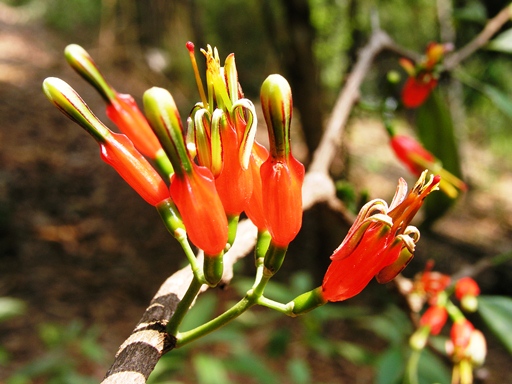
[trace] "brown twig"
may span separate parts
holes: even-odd
[[[444,61],[444,67],[446,71],[452,70],[459,65],[462,61],[466,59],[483,46],[494,36],[507,21],[511,20],[512,14],[512,3],[499,12],[494,18],[490,19],[482,31],[470,42],[461,49],[446,57]]]
[[[374,59],[377,54],[384,49],[394,45],[390,37],[381,30],[377,30],[372,35],[367,45],[360,51],[359,56],[354,68],[340,94],[335,104],[321,141],[313,156],[309,171],[313,173],[316,172],[324,174],[329,174],[329,168],[341,145],[343,132],[351,110],[359,97],[359,89],[361,84],[369,70]]]

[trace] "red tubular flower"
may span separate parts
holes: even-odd
[[[304,178],[304,166],[292,156],[290,142],[290,126],[292,114],[292,99],[290,85],[281,75],[270,75],[262,84],[260,97],[263,111],[268,128],[270,145],[270,157],[261,165],[260,172],[262,185],[264,214],[267,228],[275,245],[285,248],[294,239],[300,229],[302,222],[302,186]]]
[[[437,304],[438,295],[445,290],[451,284],[451,277],[447,275],[432,270],[434,264],[432,260],[428,261],[424,271],[416,276],[413,290],[423,301],[427,300],[431,306]]]
[[[438,80],[434,78],[431,74],[427,73],[416,77],[409,77],[406,82],[402,90],[401,98],[403,103],[405,107],[410,108],[416,108],[422,105],[426,100],[434,88],[437,86]]]
[[[116,92],[115,98],[111,99],[106,110],[107,115],[116,125],[119,129],[129,137],[140,152],[151,159],[157,158],[159,151],[163,150],[157,138],[151,129],[146,119],[138,107],[133,97],[127,94],[120,94]]]
[[[192,160],[185,146],[182,123],[173,98],[169,92],[161,88],[154,87],[145,92],[143,99],[146,114],[151,125],[175,169],[175,173],[171,179],[170,193],[181,215],[190,239],[196,246],[204,250],[206,256],[215,256],[222,253],[228,240],[228,225],[225,213],[214,183],[214,179],[211,171],[204,167],[196,165]]]
[[[410,172],[417,176],[421,174],[426,169],[435,174],[439,174],[441,177],[440,189],[450,197],[455,198],[458,194],[457,188],[462,191],[468,190],[466,184],[461,180],[443,168],[441,162],[431,153],[427,150],[417,141],[409,136],[401,135],[397,135],[393,132],[392,128],[388,127],[388,131],[391,136],[390,144],[397,158],[408,168]]]
[[[192,171],[180,177],[176,174],[172,176],[171,181],[170,193],[182,216],[189,237],[193,243],[204,251],[206,255],[217,255],[223,251],[226,245],[228,236],[228,226],[226,216],[218,194],[215,188],[214,179],[211,173],[207,168],[199,166],[191,162]]]
[[[379,282],[384,283],[392,279],[403,267],[409,260],[399,257],[404,250],[412,258],[416,242],[419,238],[419,233],[417,229],[408,225],[421,206],[423,201],[428,194],[437,188],[439,181],[439,177],[431,177],[429,181],[425,183],[425,171],[407,196],[407,184],[401,179],[390,207],[383,201],[378,198],[366,204],[362,209],[341,245],[336,249],[331,257],[332,261],[325,275],[322,286],[322,293],[326,301],[343,301],[360,293],[373,277],[377,277]]]
[[[168,174],[172,173],[172,168],[166,158],[161,146],[143,114],[141,112],[132,96],[125,94],[121,94],[114,90],[107,82],[92,58],[83,48],[75,44],[71,44],[66,47],[65,52],[66,59],[73,69],[77,71],[83,78],[96,88],[107,103],[106,114],[123,133],[128,136],[138,150],[145,156],[155,160],[162,170]]]
[[[143,156],[137,151],[130,140],[124,135],[111,132],[104,124],[100,122],[76,92],[62,80],[54,78],[47,78],[43,84],[43,89],[49,99],[66,115],[85,129],[100,145],[102,159],[113,167],[128,184],[143,198],[150,204],[155,206],[164,200],[169,198],[169,192],[167,186],[159,175]]]
[[[436,161],[435,156],[425,149],[419,142],[408,136],[400,135],[393,135],[391,138],[391,146],[397,157],[414,175],[419,176],[426,168],[431,168]]]
[[[238,216],[244,209],[251,195],[253,184],[252,175],[249,171],[242,168],[239,159],[239,145],[234,127],[228,127],[223,131],[221,131],[221,135],[223,155],[223,168],[219,175],[215,178],[215,184],[226,213],[229,216]]]
[[[444,326],[447,320],[448,314],[446,308],[443,306],[439,306],[435,305],[429,307],[420,318],[420,326],[428,326],[430,329],[430,334],[435,335],[439,334],[441,330]]]
[[[262,183],[260,175],[260,170],[261,166],[267,159],[269,155],[267,149],[258,143],[254,142],[249,165],[253,180],[253,190],[250,198],[244,210],[250,220],[255,224],[259,231],[262,231],[266,229],[266,223],[264,214],[263,201]]]
[[[465,277],[458,280],[455,284],[455,295],[458,300],[462,300],[466,296],[470,296],[477,297],[480,293],[480,289],[478,285],[475,280],[470,277]]]
[[[459,349],[464,350],[469,344],[471,337],[472,332],[474,331],[474,327],[471,322],[464,318],[454,322],[451,329],[450,333],[450,337],[456,352],[458,348]]]
[[[126,182],[145,200],[150,204],[154,206],[166,199],[169,198],[169,191],[167,186],[157,172],[141,154],[137,151],[132,143],[126,136],[121,134],[111,133],[112,136],[108,138],[105,142],[100,143],[101,153],[101,158],[115,169]]]
[[[399,62],[409,76],[402,90],[402,101],[405,107],[410,108],[416,108],[424,103],[434,88],[437,86],[439,74],[438,64],[442,61],[445,53],[453,48],[450,44],[429,43],[426,50],[424,59],[414,65],[410,60],[402,58]]]

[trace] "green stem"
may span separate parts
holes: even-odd
[[[268,282],[274,274],[269,271],[265,264],[264,257],[258,257],[256,261],[257,267],[255,282],[253,286],[239,302],[219,316],[208,322],[189,331],[177,333],[177,342],[176,347],[178,348],[212,332],[228,323],[239,316],[253,306],[257,304],[263,305],[287,314],[291,312],[292,305],[290,310],[286,307],[290,304],[283,304],[272,301],[263,297],[264,290]],[[286,249],[271,246],[267,253],[267,257],[270,251],[272,261],[276,259],[282,263]]]
[[[418,384],[418,379],[417,375],[418,369],[418,365],[421,353],[421,350],[418,351],[414,350],[411,354],[408,360],[404,377],[404,384]]]
[[[267,251],[268,251],[269,246],[271,239],[270,233],[268,231],[264,230],[265,231],[258,231],[257,244],[256,242],[255,251],[255,257],[256,263],[257,263],[259,259],[263,260]]]
[[[239,316],[252,306],[256,304],[256,300],[253,296],[247,295],[235,305],[225,312],[214,319],[192,330],[178,333],[176,336],[176,348],[181,347],[191,342],[216,330]]]
[[[204,275],[201,267],[198,265],[197,260],[188,240],[189,239],[185,236],[178,238],[177,239],[181,246],[185,254],[190,265],[195,279],[203,284],[205,281]]]
[[[290,302],[286,304],[281,303],[267,298],[263,296],[262,296],[258,298],[257,303],[259,305],[264,306],[268,308],[273,309],[288,316],[295,316],[293,313],[293,302]]]
[[[271,241],[267,251],[265,255],[264,263],[265,269],[264,274],[269,274],[271,278],[280,268],[284,260],[287,251],[287,247],[283,247],[277,245]]]
[[[179,303],[177,307],[175,312],[166,327],[168,334],[175,336],[178,332],[178,328],[180,325],[183,319],[188,312],[197,295],[203,284],[194,275],[194,277],[187,291],[182,299]]]
[[[452,321],[455,322],[461,321],[465,319],[465,317],[461,310],[449,300],[447,300],[445,304],[445,307]]]

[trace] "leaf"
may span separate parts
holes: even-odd
[[[442,163],[444,168],[461,179],[461,172],[460,161],[452,118],[446,101],[438,89],[435,89],[425,103],[418,109],[417,122],[418,134],[423,145],[439,159]],[[440,191],[432,194],[426,199],[424,204],[425,210],[425,219],[423,225],[428,226],[432,225],[434,221],[443,216],[455,201]]]
[[[208,292],[198,298],[195,304],[190,310],[184,320],[179,330],[188,330],[196,327],[205,323],[210,320],[213,316],[218,303],[217,297],[213,293]]]
[[[197,376],[197,384],[230,384],[232,380],[229,380],[227,372],[221,360],[217,358],[202,354],[200,354],[193,357],[193,363]]]
[[[508,352],[512,354],[512,298],[503,296],[488,296],[482,295],[478,297],[478,310],[483,320],[496,337],[501,341],[508,351]]]
[[[497,88],[488,84],[484,84],[480,90],[493,102],[493,105],[506,115],[512,119],[512,99],[508,95]]]
[[[302,384],[306,384],[311,383],[311,377],[310,368],[305,359],[295,358],[288,362],[288,366],[287,366],[290,378],[293,383]]]
[[[420,384],[443,383],[449,383],[451,380],[451,373],[441,359],[429,350],[428,349],[424,349],[421,354],[418,366],[418,376]]]
[[[334,343],[335,352],[347,360],[354,364],[360,365],[371,364],[375,359],[375,355],[369,351],[366,347],[349,342],[343,341],[338,342]]]
[[[512,53],[512,29],[509,29],[499,34],[496,38],[495,38],[487,44],[486,49],[507,53]]]
[[[405,367],[404,363],[405,357],[402,352],[400,346],[396,346],[389,349],[380,356],[376,363],[376,371],[375,384],[395,384],[399,382],[403,374]]]
[[[250,352],[243,354],[236,354],[227,359],[226,360],[226,366],[232,371],[241,373],[248,377],[254,378],[256,382],[268,384],[277,384],[279,381],[278,376],[257,356]]]

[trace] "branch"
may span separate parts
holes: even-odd
[[[512,14],[512,4],[510,4],[500,11],[495,17],[488,21],[488,22],[482,31],[470,42],[461,49],[446,57],[444,61],[444,69],[448,71],[452,70],[459,65],[462,61],[466,59],[483,46],[494,36],[507,21],[511,20]]]
[[[345,85],[336,101],[325,131],[321,141],[313,156],[312,162],[310,166],[309,172],[316,172],[327,175],[329,172],[329,168],[341,145],[343,131],[347,122],[350,112],[359,97],[359,89],[361,84],[369,70],[376,55],[385,48],[395,47],[390,37],[384,31],[378,30],[372,34],[372,35],[367,45],[360,51],[358,59]]]

